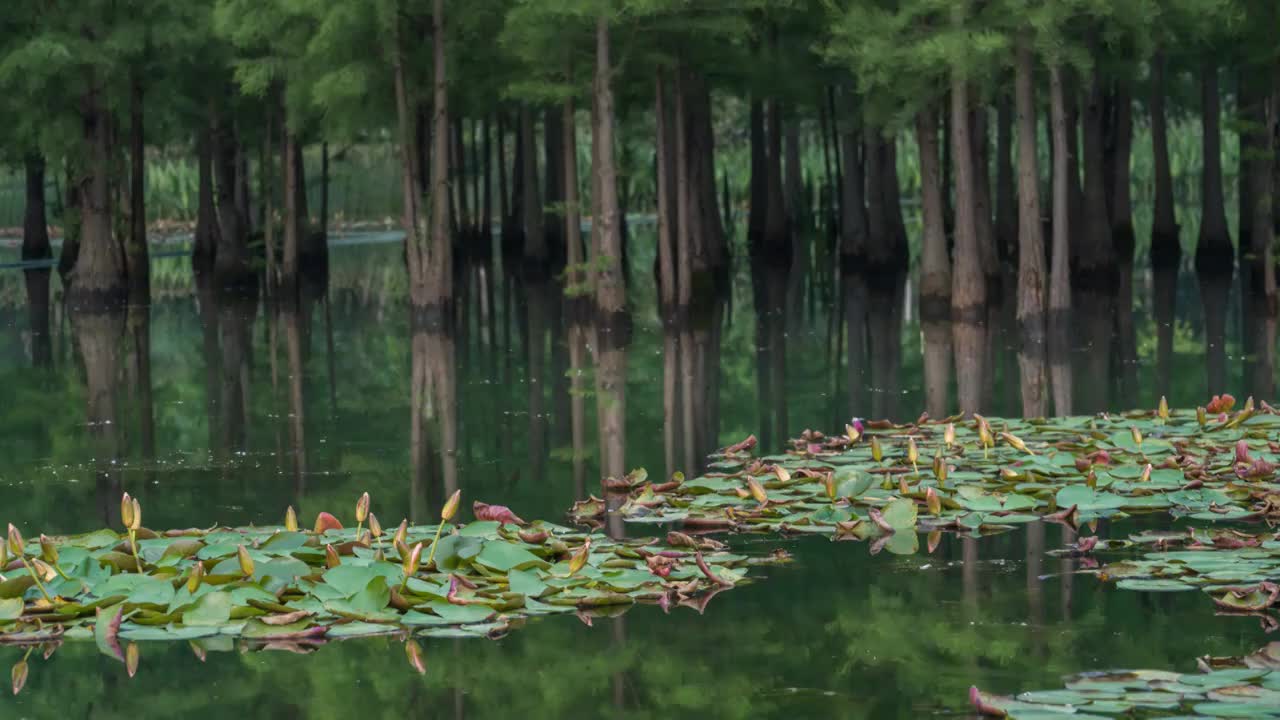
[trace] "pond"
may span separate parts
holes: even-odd
[[[826,278],[754,277],[742,267],[728,296],[687,327],[667,329],[656,318],[648,257],[632,258],[636,324],[625,350],[626,384],[603,405],[625,417],[625,433],[614,439],[596,410],[590,358],[576,369],[558,286],[526,284],[491,267],[467,270],[466,321],[453,336],[413,331],[404,303],[405,279],[397,244],[370,240],[335,245],[327,287],[311,293],[297,312],[281,313],[259,297],[217,297],[197,284],[184,257],[156,259],[150,311],[107,320],[98,336],[78,332],[55,304],[49,338],[33,337],[19,269],[2,271],[0,329],[11,338],[0,352],[0,507],[25,533],[72,533],[117,523],[120,492],[139,498],[153,527],[280,524],[289,505],[307,520],[322,510],[345,516],[361,492],[369,492],[384,523],[430,521],[451,490],[556,523],[586,493],[599,494],[601,427],[610,452],[657,477],[701,471],[706,454],[755,433],[768,453],[808,427],[837,431],[853,416],[915,419],[937,389],[953,397],[952,379],[925,358],[941,350],[920,320],[908,277],[842,306]],[[730,543],[755,555],[784,547],[795,562],[753,570],[757,581],[687,606],[531,619],[497,640],[427,639],[425,676],[413,672],[400,641],[380,638],[248,650],[239,641],[142,643],[136,677],[88,642],[67,642],[46,660],[33,653],[24,691],[0,697],[3,717],[170,717],[174,714],[327,718],[371,717],[785,717],[900,718],[967,713],[969,686],[1000,693],[1060,687],[1063,675],[1125,666],[1193,672],[1199,655],[1247,655],[1269,639],[1255,619],[1216,615],[1200,593],[1133,593],[1073,572],[1082,560],[1045,554],[1074,540],[1063,526],[1035,522],[995,537],[963,538],[948,534],[932,552],[870,554],[866,543],[836,543],[822,537],[735,536]],[[1076,333],[1070,357],[1053,359],[1075,373],[1077,411],[1154,406],[1163,394],[1175,407],[1195,407],[1214,393],[1267,389],[1272,370],[1246,351],[1250,337],[1234,286],[1138,273],[1129,362],[1111,316],[1075,318],[1081,326],[1104,326],[1103,335]],[[1000,320],[990,334],[989,414],[1017,416],[1019,404],[1014,333]],[[1103,523],[1102,537],[1171,525],[1151,518]],[[575,433],[574,373],[587,380]],[[0,667],[22,660],[25,648],[0,647]],[[850,344],[846,311],[859,308],[864,319]],[[47,362],[31,362],[47,342]]]

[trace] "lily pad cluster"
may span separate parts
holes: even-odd
[[[1248,532],[1225,528],[1205,529],[1192,528],[1182,532],[1147,532],[1130,536],[1127,541],[1106,541],[1098,544],[1097,549],[1108,551],[1140,549],[1135,556],[1111,562],[1094,571],[1101,580],[1114,582],[1122,589],[1153,592],[1170,592],[1200,590],[1208,594],[1219,609],[1228,612],[1257,613],[1280,606],[1280,534],[1273,531]],[[1280,622],[1269,618],[1263,622],[1270,629],[1280,628]]]
[[[783,454],[754,457],[755,437],[719,450],[702,477],[650,483],[642,472],[605,482],[612,501],[592,497],[575,505],[570,516],[577,522],[599,524],[608,505],[632,523],[679,522],[690,528],[729,531],[834,533],[837,537],[880,538],[904,529],[980,533],[997,532],[1042,518],[1074,525],[1098,519],[1157,512],[1209,521],[1280,518],[1279,444],[1280,416],[1273,407],[1250,400],[1238,411],[1229,395],[1194,411],[1170,411],[1163,402],[1157,410],[1049,419],[1012,419],[957,416],[935,420],[924,416],[909,424],[853,421],[839,436],[806,430]]]
[[[587,622],[592,611],[619,610],[637,603],[692,606],[700,611],[715,593],[747,580],[750,565],[786,561],[785,552],[756,558],[729,552],[719,542],[672,533],[668,540],[620,539],[541,521],[526,523],[507,508],[476,503],[474,523],[451,524],[458,502],[456,493],[438,525],[410,526],[406,520],[392,534],[384,531],[370,510],[367,493],[356,505],[357,528],[345,528],[332,514],[320,513],[312,530],[300,530],[291,508],[283,526],[152,531],[143,526],[138,502],[126,496],[122,504],[125,532],[103,529],[87,534],[26,541],[12,524],[0,555],[0,643],[34,645],[95,638],[103,652],[136,669],[136,641],[236,638],[249,642],[298,643],[386,634],[407,636],[495,637],[529,616],[577,612]],[[26,658],[13,674],[15,690],[26,680]]]
[[[1022,693],[1013,697],[990,695],[971,687],[970,703],[979,714],[992,717],[1005,717],[1017,720],[1044,720],[1067,717],[1088,719],[1122,717],[1167,718],[1280,718],[1280,643],[1272,643],[1253,654],[1239,658],[1200,658],[1197,663],[1200,672],[1184,673],[1155,670],[1122,670],[1083,673],[1066,679],[1064,688]]]

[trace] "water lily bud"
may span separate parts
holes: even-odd
[[[1254,399],[1252,395],[1248,396],[1244,405],[1241,412],[1252,412],[1254,409]]]
[[[1197,421],[1200,426],[1203,427],[1207,424],[1207,413],[1205,407],[1197,407]]]
[[[255,565],[253,560],[250,556],[245,546],[242,544],[238,546],[238,560],[241,571],[247,577],[251,577],[254,573],[255,569]]]
[[[775,465],[773,469],[774,474],[780,482],[785,483],[790,481],[791,476],[788,470],[780,466]]]
[[[870,439],[870,443],[873,460],[878,463],[883,459],[883,451],[878,437],[874,436]]]
[[[121,519],[122,525],[126,528],[132,528],[134,507],[130,494],[126,492],[123,495],[121,501]]]
[[[935,458],[935,476],[940,487],[945,485],[949,475],[949,467],[945,460],[940,455]]]
[[[407,540],[407,534],[408,528],[407,519],[403,519],[393,536],[393,542],[398,547],[406,544]]]
[[[375,538],[380,538],[383,534],[383,529],[376,517],[373,513],[370,513],[368,521],[370,535]]]
[[[1020,477],[1017,471],[1009,467],[1005,467],[1000,470],[1001,477],[1005,480],[1010,481],[1016,480]]]
[[[7,543],[0,543],[0,572],[9,564],[9,556]]]
[[[461,494],[461,490],[456,490],[450,497],[443,507],[441,513],[442,521],[447,522],[451,520],[456,514],[459,508]]]
[[[910,490],[906,480],[906,475],[899,475],[899,493],[904,496],[908,494]]]
[[[985,422],[980,422],[978,429],[979,439],[982,447],[987,448],[994,447],[994,439],[989,428]]]
[[[285,527],[287,531],[294,532],[298,531],[299,526],[298,525],[297,516],[294,508],[290,505],[287,509],[285,519]]]
[[[1133,440],[1136,445],[1141,445],[1143,441],[1143,436],[1140,430],[1135,426],[1131,426],[1131,435]]]
[[[56,565],[59,559],[58,551],[52,540],[42,533],[39,538],[39,542],[41,549],[41,555],[42,559],[49,563]]]
[[[948,449],[955,444],[956,438],[954,423],[948,423],[944,431],[944,442]]]
[[[370,507],[370,495],[365,491],[358,500],[356,506],[355,515],[358,523],[363,523],[368,515]]]
[[[765,490],[761,484],[752,477],[748,477],[746,481],[751,496],[761,505],[767,504],[768,500]]]
[[[579,549],[571,557],[569,564],[569,575],[573,575],[580,571],[586,565],[589,555],[591,543],[590,537],[588,537]]]
[[[1091,470],[1086,477],[1086,485],[1092,489],[1096,489],[1097,485],[1097,477],[1096,472]]]
[[[927,552],[931,554],[936,550],[942,539],[942,532],[939,530],[934,530],[929,533],[927,537]]]
[[[14,665],[11,671],[11,678],[13,694],[18,695],[24,687],[28,677],[29,669],[28,662],[24,659]]]
[[[338,567],[341,563],[340,557],[332,544],[327,544],[325,549],[326,567],[330,569]]]
[[[931,515],[937,516],[941,514],[942,510],[941,502],[939,496],[933,488],[927,488],[925,493],[926,497],[926,505]]]
[[[420,563],[420,558],[423,545],[420,541],[413,548],[404,559],[402,568],[404,573],[407,577],[414,575],[418,570]]]
[[[907,460],[914,465],[918,461],[919,453],[914,437],[908,437]]]
[[[1007,432],[1002,432],[1000,435],[1009,445],[1021,452],[1025,452],[1029,454],[1033,454],[1026,445],[1023,440],[1012,434]]]
[[[1170,416],[1169,408],[1166,397],[1162,395],[1159,401],[1157,412],[1158,417],[1163,420],[1168,420]]]
[[[205,567],[202,561],[197,561],[193,567],[188,578],[186,586],[188,593],[194,595],[200,586],[205,574]]]
[[[15,556],[22,557],[24,553],[25,544],[19,530],[14,525],[10,523],[8,529],[7,544],[9,552]]]
[[[142,513],[138,499],[132,499],[131,504],[132,508],[131,521],[128,526],[129,529],[135,531],[141,528],[142,522]]]
[[[140,658],[140,654],[139,647],[136,642],[131,642],[126,649],[126,669],[129,677],[134,677],[137,671]]]
[[[846,434],[850,441],[851,442],[857,442],[861,435],[857,428],[850,424],[846,424]]]
[[[46,582],[51,582],[58,577],[56,570],[51,566],[42,560],[34,557],[30,562],[37,576],[42,580]]]
[[[412,668],[419,674],[425,674],[426,669],[424,652],[419,644],[415,641],[411,639],[406,642],[405,647],[407,658]]]
[[[833,474],[829,473],[823,476],[824,489],[829,500],[834,501],[836,498],[837,489],[834,476]]]
[[[1139,482],[1149,482],[1153,468],[1151,463],[1147,463],[1143,469]]]
[[[410,554],[410,549],[405,542],[398,540],[394,540],[394,546],[398,555],[403,562]]]

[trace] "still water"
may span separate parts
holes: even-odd
[[[568,332],[558,286],[531,286],[486,267],[465,274],[466,323],[448,337],[411,328],[398,245],[369,243],[335,246],[327,286],[312,289],[297,312],[280,312],[258,298],[221,298],[195,281],[181,257],[155,261],[154,306],[79,326],[53,301],[48,335],[39,333],[17,269],[0,276],[0,508],[28,534],[78,532],[111,523],[122,490],[139,497],[153,527],[278,523],[291,503],[305,519],[324,509],[347,515],[359,492],[369,491],[383,523],[428,519],[453,486],[472,499],[507,504],[523,516],[559,520],[574,500],[599,489],[600,431],[590,337]],[[1268,640],[1255,619],[1215,616],[1200,593],[1141,594],[1068,574],[1077,562],[1044,555],[1068,541],[1059,526],[1038,525],[981,541],[948,536],[933,554],[871,556],[865,543],[737,538],[750,553],[788,547],[796,562],[760,571],[759,582],[719,594],[703,607],[638,607],[617,617],[538,619],[496,641],[429,640],[427,675],[413,673],[398,642],[380,639],[247,652],[238,645],[144,644],[136,678],[89,643],[66,643],[47,660],[34,653],[25,691],[0,697],[0,717],[232,717],[366,718],[763,717],[903,718],[964,713],[970,684],[995,692],[1058,686],[1061,675],[1102,667],[1193,669],[1195,656],[1248,654]],[[851,293],[834,289],[824,276],[754,276],[743,267],[729,295],[680,328],[664,328],[656,316],[649,272],[632,271],[635,330],[625,352],[626,384],[600,406],[625,419],[625,434],[605,449],[654,474],[695,470],[706,452],[755,432],[770,449],[807,427],[838,428],[850,415],[914,417],[930,403],[955,403],[946,333],[919,319],[909,279]],[[1073,375],[1076,412],[1153,404],[1164,393],[1175,407],[1201,402],[1209,392],[1270,391],[1275,357],[1256,351],[1275,328],[1256,329],[1232,285],[1137,273],[1132,325],[1079,309],[1070,356],[1053,359]],[[989,414],[1018,414],[1016,348],[1006,307],[993,306],[985,396]],[[0,668],[18,662],[24,650],[0,647]],[[1133,525],[1115,524],[1101,532],[1121,535]]]

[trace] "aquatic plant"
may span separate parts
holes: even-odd
[[[864,422],[837,436],[806,430],[785,453],[753,458],[754,436],[717,452],[704,475],[687,481],[680,477],[664,482],[606,481],[607,490],[626,494],[617,511],[632,523],[679,522],[691,529],[730,531],[833,534],[837,537],[884,538],[904,530],[943,531],[983,534],[1042,519],[1077,526],[1094,520],[1160,512],[1205,521],[1244,520],[1280,516],[1280,486],[1275,479],[1280,447],[1273,439],[1280,424],[1275,408],[1249,400],[1237,411],[1232,400],[1215,399],[1207,408],[1171,412],[1164,403],[1157,409],[1118,414],[1044,419],[963,418],[959,416],[933,420],[926,415],[911,423]],[[580,523],[599,524],[605,513],[605,500],[593,497],[575,504],[570,516]],[[933,457],[931,468],[920,467],[921,457]]]

